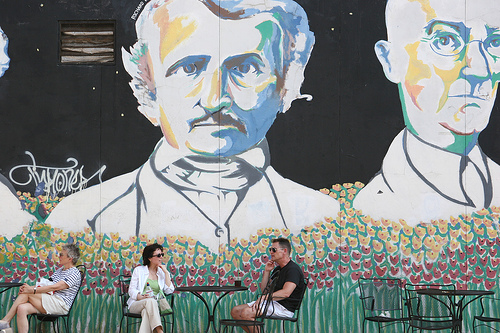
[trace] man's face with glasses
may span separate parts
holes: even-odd
[[[270,247],[269,249],[270,253],[275,253],[280,250],[282,250],[282,248],[276,247]]]
[[[280,259],[285,255],[284,253],[284,249],[280,247],[278,242],[275,242],[277,243],[273,243],[270,248],[269,246],[269,251],[271,256],[271,260],[275,261],[276,260]]]
[[[496,96],[498,81],[500,77],[500,0],[415,0],[389,0],[387,16],[389,43],[383,41],[376,44],[377,54],[384,68],[387,77],[392,81],[399,84],[406,125],[415,134],[425,141],[443,148],[450,148],[455,143],[462,142],[475,143],[480,132],[487,126]]]

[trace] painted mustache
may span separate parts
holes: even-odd
[[[206,114],[205,116],[194,119],[190,124],[191,130],[196,127],[209,126],[213,126],[234,127],[244,134],[247,134],[246,126],[241,120],[237,119],[233,113],[227,113],[228,109],[222,109],[215,112]]]

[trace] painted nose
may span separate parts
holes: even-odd
[[[471,41],[467,47],[467,50],[465,56],[466,65],[463,69],[462,72],[466,79],[472,83],[475,81],[483,81],[491,76],[488,59],[483,46],[482,42],[478,41]]]
[[[219,69],[216,69],[213,74],[204,78],[208,81],[203,82],[203,87],[202,89],[200,103],[203,108],[209,112],[212,113],[216,112],[224,108],[230,107],[232,103],[232,98],[228,91],[227,78],[224,72]]]

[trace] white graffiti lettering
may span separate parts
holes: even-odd
[[[141,9],[144,5],[144,1],[141,1],[134,11],[134,12],[131,17],[132,20],[136,20],[137,17],[140,12]]]
[[[100,183],[102,181],[101,177],[106,167],[104,164],[98,171],[88,178],[84,177],[83,173],[84,165],[78,166],[78,161],[74,158],[70,157],[66,161],[72,165],[65,167],[56,167],[38,166],[32,153],[28,151],[24,151],[32,159],[32,164],[19,165],[12,168],[9,173],[9,177],[12,182],[17,185],[24,186],[31,184],[35,187],[43,182],[45,184],[44,191],[53,197],[63,195],[67,195],[81,190],[87,187],[88,182],[95,177],[98,177]],[[20,177],[28,177],[24,182]],[[17,170],[17,177],[13,176]],[[21,176],[18,174],[22,172]]]

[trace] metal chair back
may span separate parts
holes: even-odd
[[[378,279],[380,278],[366,279],[362,278],[358,280],[360,294],[364,315],[362,327],[364,333],[366,321],[377,322],[379,331],[386,326],[401,323],[404,325],[408,319],[403,312],[402,281],[398,279]]]
[[[234,327],[239,327],[252,328],[255,333],[263,332],[264,326],[264,322],[263,320],[269,308],[272,304],[272,296],[278,279],[272,279],[268,284],[262,293],[258,295],[257,300],[265,299],[270,301],[263,301],[258,303],[257,311],[256,312],[257,314],[254,320],[228,319],[221,319],[219,322],[219,327],[218,331],[223,333],[227,332],[229,328],[234,329]]]
[[[424,295],[416,293],[420,289],[428,288],[443,289],[452,291],[456,290],[454,285],[435,285],[407,284],[405,287],[405,296],[409,317],[409,324],[411,328],[416,328],[422,330],[437,330],[450,329],[454,330],[459,324],[454,315],[454,301],[453,297]]]
[[[303,301],[308,285],[308,280],[309,279],[305,278],[303,280],[302,279],[303,287],[299,296],[296,300],[297,302],[297,308],[294,313],[294,317],[287,317],[279,316],[271,314],[270,316],[264,316],[264,319],[269,320],[278,320],[282,321],[282,329],[284,333],[285,331],[285,323],[288,322],[295,322],[296,324],[296,332],[300,332],[299,324],[298,322],[301,305]]]
[[[71,313],[72,308],[75,303],[86,275],[86,267],[83,265],[77,265],[76,267],[80,272],[81,277],[79,286],[76,294],[70,306],[68,313],[63,315],[51,314],[36,314],[30,315],[30,319],[34,318],[41,322],[52,322],[52,325],[55,332],[60,332],[59,326],[59,322],[60,317],[63,322],[63,327],[65,328],[65,332],[70,332],[69,327],[69,317]]]
[[[119,294],[120,304],[122,311],[122,317],[120,321],[120,325],[119,332],[122,333],[122,327],[123,321],[125,318],[126,330],[129,333],[129,326],[139,323],[142,318],[140,313],[132,313],[128,311],[128,306],[127,302],[129,298],[128,292],[131,279],[131,275],[125,275],[121,274],[123,275],[119,275]],[[171,295],[166,295],[167,299],[170,299],[170,304],[172,311],[171,313],[160,314],[164,330],[167,323],[166,318],[167,316],[171,316],[171,332],[174,333],[174,325],[175,321],[174,312],[174,299],[173,294],[169,294]],[[137,319],[130,322],[128,321],[131,319]]]
[[[479,315],[474,315],[473,326],[473,332],[476,333],[477,328],[487,328],[483,331],[494,332],[500,332],[500,298],[486,296],[480,299],[481,311]]]

